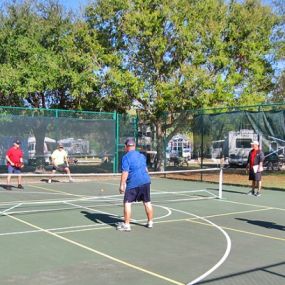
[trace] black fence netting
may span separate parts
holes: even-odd
[[[251,142],[258,141],[262,150],[265,154],[264,166],[267,173],[279,171],[281,174],[285,167],[285,104],[277,105],[264,105],[244,107],[237,107],[230,109],[215,109],[179,112],[170,114],[166,113],[162,121],[163,138],[161,143],[157,135],[156,126],[146,123],[139,119],[139,137],[140,147],[148,153],[149,167],[156,169],[158,160],[163,161],[164,170],[173,170],[203,168],[222,166],[230,173],[235,173],[243,172],[247,162],[249,152],[251,149]],[[159,158],[159,148],[161,148],[163,159]],[[248,183],[248,179],[245,178],[244,183]],[[240,182],[239,178],[233,182]]]
[[[118,145],[126,136],[134,136],[134,130],[129,127],[121,128],[122,136],[118,127],[119,116],[115,113],[79,112],[58,110],[32,109],[0,107],[0,161],[3,171],[6,171],[6,153],[16,139],[21,140],[21,148],[24,153],[24,159],[25,167],[22,171],[41,171],[50,170],[51,166],[51,154],[56,149],[58,144],[63,145],[68,154],[71,168],[75,172],[112,172],[116,170],[118,163]],[[126,125],[130,119],[126,118],[124,121]]]

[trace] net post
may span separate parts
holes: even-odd
[[[219,178],[219,193],[218,198],[221,199],[222,199],[222,191],[223,177],[223,167],[220,167]]]

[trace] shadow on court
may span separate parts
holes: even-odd
[[[224,194],[225,193],[229,193],[242,194],[246,194],[247,196],[248,191],[244,192],[246,191],[241,191],[229,190],[223,189]],[[209,190],[216,191],[219,189],[215,188],[206,188]]]
[[[112,227],[116,227],[118,222],[123,222],[123,220],[122,219],[117,217],[117,216],[112,215],[103,213],[92,213],[85,211],[81,211],[81,213],[85,215],[85,217],[95,223],[101,224],[103,223],[112,226]],[[134,225],[141,226],[145,227],[145,225],[138,223],[132,221],[131,224]]]
[[[18,187],[16,186],[11,185],[9,186],[5,184],[0,184],[0,187],[4,189],[5,190],[9,190],[18,189]]]
[[[83,213],[85,217],[93,222],[97,223],[102,224],[102,223],[107,224],[111,226],[116,227],[116,223],[121,222],[123,220],[115,216],[109,214],[99,213],[92,213],[85,211],[81,211],[82,215]]]
[[[274,223],[275,222],[270,222],[258,220],[252,220],[240,218],[236,218],[236,220],[244,221],[250,224],[256,225],[262,227],[270,229],[275,229],[283,231],[285,230],[285,226]]]
[[[48,183],[48,179],[49,180],[47,177],[46,179],[42,179],[39,181],[43,182]],[[61,182],[59,180],[55,180],[54,177],[51,181],[52,183],[59,182]]]
[[[234,277],[239,277],[239,276],[248,274],[256,272],[262,272],[275,275],[280,277],[285,278],[285,275],[275,271],[279,267],[284,266],[285,262],[279,262],[281,263],[272,264],[267,266],[257,267],[249,270],[243,271],[228,275],[210,279],[204,281],[200,281],[199,284],[205,284],[210,283],[216,281],[221,281],[225,282],[225,279],[230,279]],[[227,283],[222,283],[225,284]]]

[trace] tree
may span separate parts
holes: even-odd
[[[158,167],[162,166],[163,135],[165,131],[165,121],[172,124],[171,115],[165,119],[165,112],[171,114],[185,110],[224,105],[230,106],[240,104],[263,103],[268,92],[272,87],[271,81],[273,74],[272,66],[267,56],[271,51],[272,45],[270,38],[272,31],[278,22],[276,17],[268,7],[263,7],[258,0],[235,1],[209,0],[202,1],[176,0],[172,1],[160,0],[98,0],[87,8],[86,18],[91,29],[95,30],[99,41],[112,60],[106,61],[105,72],[102,77],[101,91],[104,95],[106,107],[124,111],[132,106],[144,110],[145,118],[156,126],[158,161]],[[180,115],[185,118],[185,113]]]
[[[88,30],[86,24],[80,19],[73,18],[72,14],[66,12],[57,0],[44,1],[30,0],[23,1],[7,1],[1,12],[0,25],[0,39],[1,43],[0,50],[1,57],[0,62],[0,105],[19,106],[26,106],[38,108],[82,109],[87,103],[97,101],[97,96],[94,91],[96,84],[96,71],[100,65],[100,49],[93,31]],[[43,165],[43,150],[45,134],[48,127],[47,120],[40,117],[29,131],[36,137],[36,156],[40,158],[36,165]]]
[[[81,109],[85,102],[87,94],[91,99],[90,93],[95,96],[94,91],[96,84],[96,71],[100,65],[100,48],[94,36],[94,32],[90,32],[83,20],[74,18],[71,13],[67,13],[57,0],[26,0],[24,1],[7,1],[5,8],[2,8],[0,27],[1,55],[0,91],[2,102],[8,104],[12,94],[16,99],[14,105],[26,105],[39,108]]]

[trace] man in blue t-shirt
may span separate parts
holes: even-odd
[[[124,193],[124,222],[118,224],[117,229],[123,231],[130,231],[131,207],[132,202],[139,201],[143,201],[144,206],[148,221],[147,224],[148,229],[153,227],[153,211],[151,202],[150,197],[150,177],[147,170],[146,159],[144,155],[135,150],[135,142],[133,138],[128,138],[125,143],[125,149],[126,153],[122,159],[122,172],[120,186],[119,190],[121,194]]]

